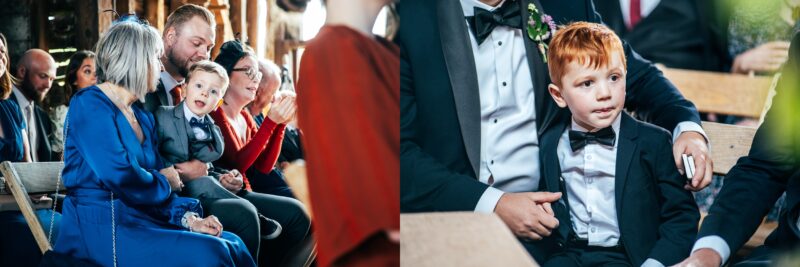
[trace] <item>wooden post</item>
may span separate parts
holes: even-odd
[[[77,0],[75,7],[78,20],[77,26],[79,34],[76,36],[77,42],[77,48],[80,50],[84,49],[89,50],[93,50],[96,43],[101,35],[106,32],[113,19],[113,12],[105,12],[103,11],[113,9],[112,0]]]
[[[248,38],[247,39],[250,45],[256,52],[259,51],[258,46],[258,31],[259,27],[263,27],[265,26],[259,23],[258,22],[259,6],[261,6],[258,2],[264,2],[264,0],[248,0],[246,6],[246,21],[243,25]]]
[[[34,27],[36,27],[38,34],[36,39],[37,43],[36,48],[38,48],[46,51],[49,49],[48,44],[48,37],[47,32],[49,32],[47,28],[48,20],[47,15],[47,11],[48,1],[35,1],[36,3],[31,11],[32,14],[36,14],[32,18]]]
[[[161,32],[163,32],[167,16],[165,12],[165,5],[164,0],[147,0],[145,4],[145,16],[150,24],[157,28]]]
[[[216,22],[216,36],[215,41],[216,45],[212,48],[211,58],[215,58],[219,52],[219,48],[225,40],[233,40],[233,33],[229,17],[229,6],[227,0],[211,0],[207,8],[214,14]]]
[[[243,41],[248,39],[248,33],[246,32],[247,26],[246,14],[247,0],[229,0],[230,19],[230,23],[234,36],[238,36]]]
[[[136,12],[137,0],[117,0],[116,7],[117,11],[120,15],[131,14],[137,13]]]

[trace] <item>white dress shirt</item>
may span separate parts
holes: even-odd
[[[477,212],[492,212],[496,204],[503,192],[528,192],[538,190],[539,178],[539,151],[535,113],[533,84],[523,39],[526,35],[519,29],[498,25],[482,44],[478,44],[473,33],[470,32],[470,41],[475,60],[480,99],[481,143],[479,181],[494,186],[483,194],[476,207]],[[493,8],[477,0],[460,0],[465,17],[474,15],[474,6],[491,11],[507,3],[505,1]],[[465,24],[469,25],[465,18]]]
[[[565,130],[560,139],[557,150],[562,176],[565,183],[573,229],[578,238],[588,239],[588,245],[593,246],[612,247],[617,245],[620,237],[615,196],[615,180],[617,148],[621,118],[619,115],[611,126],[616,134],[615,146],[607,146],[596,143],[589,143],[583,148],[573,152],[570,145],[569,129]],[[585,128],[579,126],[573,119],[571,129],[576,131],[587,132]]]
[[[38,162],[38,154],[36,153],[38,145],[38,127],[36,127],[35,103],[27,98],[17,87],[18,86],[12,85],[12,91],[16,98],[27,125],[27,129],[29,145],[28,157],[34,162]]]
[[[641,19],[643,19],[649,15],[656,7],[660,2],[662,0],[640,0],[640,11]],[[623,18],[625,25],[630,28],[630,0],[619,0]]]
[[[183,109],[186,121],[190,122],[192,118],[194,118],[200,121],[204,121],[204,117],[201,117],[192,112],[184,102]],[[191,127],[191,129],[196,140],[205,140],[209,137],[205,130],[201,129],[197,127]]]
[[[171,91],[179,84],[183,82],[179,82],[172,77],[168,72],[164,71],[163,70],[160,74],[160,78],[163,85],[165,89],[168,103],[169,106],[171,106],[173,102]]]

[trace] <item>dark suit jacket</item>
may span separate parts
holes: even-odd
[[[35,126],[27,125],[27,127],[36,127],[38,133],[36,142],[37,150],[36,152],[39,162],[55,161],[61,161],[57,153],[54,153],[51,148],[48,136],[51,135],[54,126],[47,113],[40,107],[41,103],[37,103],[34,109],[36,124]],[[10,98],[19,106],[19,103],[15,94],[11,94]],[[34,142],[34,140],[29,140],[30,142]],[[23,115],[24,111],[20,110]]]
[[[400,98],[401,144],[401,211],[406,212],[473,210],[487,185],[477,180],[480,154],[480,103],[475,66],[485,62],[475,62],[470,45],[468,31],[459,1],[402,0],[396,7],[400,17],[414,19],[402,19],[395,41],[401,48],[401,94]],[[659,70],[633,52],[629,45],[624,45],[628,63],[626,107],[640,118],[671,130],[681,121],[699,122],[699,117],[693,104],[684,99],[672,84],[667,81]],[[547,86],[550,82],[547,67],[543,62],[534,42],[524,37],[534,88],[537,130],[541,134],[559,115],[558,108],[547,92]],[[560,24],[572,21],[600,21],[590,0],[578,1],[533,1],[540,11],[550,15]],[[506,1],[506,4],[522,4],[523,19],[528,17],[527,6],[529,0]]]
[[[702,225],[698,237],[717,235],[726,241],[732,252],[736,251],[750,238],[779,197],[786,192],[785,210],[779,218],[779,225],[764,242],[767,247],[775,249],[787,249],[800,245],[800,232],[797,228],[796,224],[800,210],[800,148],[800,121],[797,117],[800,112],[800,108],[797,104],[800,99],[800,79],[797,75],[800,71],[800,35],[795,35],[791,43],[789,60],[784,66],[772,107],[766,116],[763,124],[759,127],[748,155],[741,158],[725,177],[724,184]]]
[[[166,91],[162,81],[159,78],[159,82],[157,86],[157,90],[154,92],[146,94],[145,101],[142,105],[144,109],[154,114],[158,108],[162,106],[174,106],[168,100]]]
[[[728,54],[726,38],[727,24],[721,21],[721,14],[717,12],[722,5],[717,4],[718,0],[661,0],[654,10],[640,21],[633,29],[629,30],[625,24],[620,6],[619,0],[594,0],[597,10],[605,23],[632,46],[635,51],[648,60],[674,68],[690,69],[714,71],[725,71],[730,68],[732,57]]]
[[[216,160],[220,158],[224,150],[224,143],[220,129],[209,115],[205,115],[204,120],[208,120],[211,122],[210,126],[211,134],[213,141],[211,145],[203,144],[190,144],[190,133],[192,140],[194,134],[186,118],[183,108],[184,102],[182,102],[175,107],[163,106],[158,108],[154,116],[157,123],[157,130],[159,141],[159,152],[165,162],[165,166],[169,166],[175,163],[180,163],[195,159],[208,163]]]
[[[683,188],[687,179],[678,172],[673,163],[671,135],[663,129],[653,125],[637,121],[623,111],[620,127],[617,148],[615,187],[614,194],[621,241],[633,266],[639,266],[648,258],[652,258],[667,266],[673,265],[688,257],[697,233],[697,227],[700,215],[692,194]],[[560,162],[557,152],[559,140],[570,124],[569,115],[566,119],[542,134],[540,163],[546,191],[563,192],[565,196],[553,207],[560,222],[559,229],[550,237],[562,247],[573,230],[568,207],[570,196],[566,195],[566,188],[562,188]]]

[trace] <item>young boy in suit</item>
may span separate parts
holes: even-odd
[[[209,113],[217,108],[228,86],[229,79],[225,69],[215,62],[205,60],[196,63],[190,68],[186,78],[185,99],[176,106],[161,106],[156,110],[155,115],[159,140],[159,151],[166,166],[195,159],[209,164],[220,158],[224,150],[224,141],[222,137],[220,128],[215,124]],[[209,167],[209,176],[200,177],[186,183],[185,195],[200,199],[202,203],[219,199],[239,198],[238,196],[222,186],[219,181],[225,181],[230,184],[244,186],[242,176],[238,170],[226,170],[221,168]],[[282,228],[278,222],[259,214],[262,235],[267,239],[275,239],[280,233]]]
[[[549,71],[552,82],[547,89],[561,110],[556,122],[542,133],[541,142],[542,155],[541,164],[545,188],[554,192],[562,192],[563,196],[552,208],[561,224],[549,238],[560,247],[542,266],[670,266],[687,257],[696,235],[699,212],[690,192],[684,189],[687,179],[680,175],[673,162],[671,135],[663,129],[634,119],[623,111],[626,94],[626,60],[620,39],[609,29],[601,24],[578,22],[559,30],[550,44],[548,53]]]

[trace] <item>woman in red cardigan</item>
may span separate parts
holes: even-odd
[[[256,124],[252,117],[244,107],[253,101],[262,75],[258,68],[258,62],[252,50],[236,41],[225,42],[231,53],[221,54],[214,60],[228,70],[230,77],[230,85],[223,99],[224,103],[220,108],[210,114],[221,129],[225,144],[224,154],[215,164],[221,167],[229,169],[237,169],[242,171],[246,190],[289,197],[294,197],[281,175],[272,170],[280,153],[286,123],[295,115],[296,106],[294,95],[283,94],[275,101],[260,128]]]
[[[214,121],[220,128],[225,143],[222,157],[214,163],[217,167],[240,170],[243,175],[244,189],[236,194],[247,198],[263,215],[278,221],[284,229],[278,238],[270,240],[262,240],[259,261],[260,265],[295,266],[303,266],[310,260],[314,245],[310,229],[310,220],[304,211],[304,205],[293,198],[270,193],[264,188],[283,188],[283,192],[290,192],[284,181],[280,177],[265,175],[271,172],[279,154],[286,122],[294,116],[296,109],[293,96],[282,97],[271,109],[261,127],[257,129],[251,115],[243,108],[254,99],[261,76],[255,54],[249,48],[236,41],[230,41],[223,44],[215,61],[225,68],[230,78],[230,82],[221,106],[210,114]],[[219,181],[226,188],[234,187],[226,180]],[[266,194],[249,194],[255,192]]]

